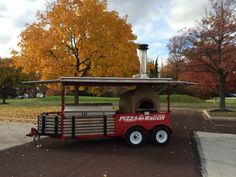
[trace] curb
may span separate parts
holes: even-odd
[[[202,147],[199,136],[198,136],[196,131],[193,132],[195,141],[197,147],[197,151],[199,158],[200,162],[201,176],[203,177],[207,177],[208,175],[208,173],[206,167],[206,161],[204,153]]]
[[[202,110],[202,114],[204,118],[204,119],[215,120],[225,120],[232,121],[236,121],[236,118],[234,117],[216,117],[210,116],[208,112],[204,109]]]

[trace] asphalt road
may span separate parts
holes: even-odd
[[[188,111],[178,111],[172,113],[172,124],[173,132],[171,141],[169,145],[162,147],[157,147],[148,142],[143,147],[137,148],[128,148],[122,139],[107,139],[93,140],[80,142],[76,141],[70,142],[64,142],[53,139],[44,139],[41,141],[42,147],[37,148],[31,143],[0,151],[0,177],[38,177],[46,176],[49,177],[160,177],[171,177],[175,176],[188,177],[197,177],[201,176],[200,171],[200,162],[195,141],[193,135],[193,131],[204,131],[213,132],[236,133],[236,126],[235,122],[219,121],[208,121],[204,120],[200,113]]]

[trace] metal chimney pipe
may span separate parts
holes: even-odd
[[[146,44],[140,44],[138,47],[138,55],[140,62],[140,77],[143,78],[148,78],[147,73],[147,53],[148,45]]]

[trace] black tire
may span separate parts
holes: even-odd
[[[150,134],[150,137],[153,144],[156,145],[160,146],[167,145],[169,143],[170,139],[170,132],[169,128],[168,128],[164,126],[158,126],[154,128],[153,128]]]
[[[144,129],[140,127],[132,127],[134,128],[130,128],[129,131],[128,129],[125,135],[125,140],[128,145],[134,147],[138,147],[140,146],[145,142],[146,138]]]

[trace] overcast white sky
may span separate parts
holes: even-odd
[[[137,42],[150,44],[148,54],[150,58],[154,59],[158,56],[164,59],[168,57],[168,51],[166,47],[169,38],[177,34],[177,31],[185,27],[192,27],[195,21],[201,18],[204,14],[204,9],[208,4],[208,0],[108,0],[108,8],[117,10],[121,16],[128,15],[128,20],[132,25],[134,34],[138,36]],[[35,14],[37,10],[42,10],[47,0],[0,0],[0,57],[10,57],[10,49],[16,49],[19,39],[18,37],[20,33],[24,28],[27,23],[32,23],[35,19]]]

